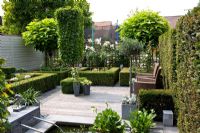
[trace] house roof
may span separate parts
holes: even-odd
[[[175,28],[177,20],[182,16],[164,16],[168,21],[170,23],[171,27]]]
[[[97,27],[103,27],[108,26],[112,26],[112,21],[105,21],[101,22],[94,22],[94,25]]]

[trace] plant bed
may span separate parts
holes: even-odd
[[[130,68],[126,67],[122,69],[119,74],[119,80],[120,86],[129,86],[129,69]],[[135,77],[135,72],[132,72],[133,75],[131,76]]]
[[[120,69],[115,67],[112,68],[108,70],[102,71],[104,70],[100,71],[89,71],[91,70],[80,71],[79,74],[81,77],[86,77],[87,79],[92,81],[92,85],[99,85],[110,86],[114,86],[119,79],[119,73]]]

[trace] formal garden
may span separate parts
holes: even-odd
[[[17,69],[14,67],[5,66],[6,60],[0,57],[0,133],[48,132],[53,133],[75,132],[126,133],[145,133],[154,132],[159,122],[164,127],[178,127],[176,132],[185,133],[200,133],[200,66],[200,56],[199,52],[200,48],[200,32],[199,28],[200,22],[200,6],[194,8],[178,20],[175,28],[171,27],[167,20],[158,13],[151,10],[136,11],[127,19],[123,23],[116,31],[120,33],[120,41],[115,43],[98,39],[85,38],[84,33],[84,29],[92,27],[92,14],[89,10],[90,6],[86,0],[76,0],[62,1],[56,0],[54,1],[4,1],[3,8],[5,12],[3,20],[3,24],[0,28],[0,32],[4,35],[18,35],[23,38],[25,46],[30,47],[45,54],[45,62],[38,70],[31,70]],[[70,117],[69,121],[64,121],[69,126],[67,130],[57,125],[60,121],[50,121],[44,118],[44,105],[40,104],[41,100],[49,94],[54,95],[55,90],[59,91],[56,96],[60,105],[63,109],[69,107],[64,106],[66,101],[72,106],[78,102],[78,106],[86,106],[85,103],[92,103],[91,108],[95,115],[92,119],[85,119],[81,124],[82,117],[75,116]],[[41,126],[47,128],[45,131],[38,130],[35,126],[40,120],[49,124]],[[103,102],[105,107],[99,110],[100,102]],[[108,102],[104,101],[106,99],[97,99],[103,96],[107,97]],[[118,93],[116,98],[108,93]],[[76,126],[70,125],[70,121],[76,122]],[[115,104],[109,103],[109,99],[114,101]],[[68,116],[62,115],[62,121]],[[55,98],[51,97],[47,100],[51,101]],[[87,110],[85,114],[91,114]],[[52,111],[51,107],[46,110]],[[71,119],[76,118],[77,122]],[[62,100],[63,96],[67,98]],[[121,108],[116,111],[117,107]]]

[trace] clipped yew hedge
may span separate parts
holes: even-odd
[[[164,75],[169,85],[174,89],[176,101],[176,106],[178,110],[178,125],[180,133],[196,133],[200,132],[200,27],[200,7],[196,7],[190,11],[184,16],[179,19],[176,26],[175,33],[171,34],[170,31],[161,37],[160,42],[162,44],[160,47],[160,51],[164,51],[165,48],[169,49],[165,52],[161,52],[161,64],[164,69]],[[173,76],[170,75],[174,75],[176,80],[173,80]],[[175,54],[169,54],[174,52],[172,51],[176,51]],[[173,71],[176,71],[176,76]],[[176,61],[172,61],[172,59],[175,60]],[[172,63],[172,65],[169,64]]]
[[[86,77],[87,79],[92,81],[92,85],[98,85],[109,86],[113,86],[118,82],[119,78],[119,73],[120,69],[116,67],[114,67],[108,70],[102,71],[104,70],[98,71],[92,71],[88,70],[82,71],[79,72],[80,77]]]
[[[129,68],[127,67],[125,67],[120,71],[119,76],[119,80],[120,86],[129,86]],[[132,72],[133,76],[132,74],[133,78],[135,75],[135,74],[136,73]]]
[[[6,77],[6,79],[10,79],[15,72],[16,72],[16,68],[12,67],[3,67],[5,68],[1,68],[4,73]]]
[[[84,19],[83,14],[81,9],[77,7],[71,8],[73,7],[67,7],[65,8],[61,8],[56,10],[55,14],[57,22],[58,28],[58,43],[62,60],[67,64],[73,66],[81,61],[83,53],[84,47]]]

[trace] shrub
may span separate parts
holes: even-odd
[[[74,66],[74,65],[79,63],[81,60],[83,54],[84,44],[84,18],[81,9],[77,7],[71,8],[73,7],[69,7],[65,8],[61,8],[57,10],[56,11],[55,15],[57,20],[58,32],[58,36],[59,40],[58,41],[61,57],[64,62],[69,65]]]
[[[151,110],[149,114],[144,108],[142,111],[135,111],[131,112],[130,119],[130,124],[132,129],[132,133],[148,133],[150,132],[150,128],[154,127],[155,125],[155,123],[153,123],[153,119],[154,119],[156,115],[154,111],[155,110]]]
[[[11,89],[16,93],[21,93],[27,90],[27,89],[32,87],[33,88],[37,91],[44,92],[48,91],[49,90],[54,89],[56,86],[58,81],[57,80],[57,74],[55,73],[34,73],[40,75],[38,76],[24,80],[18,81],[20,82],[15,82],[11,84]]]
[[[2,68],[2,70],[4,73],[6,77],[6,79],[10,79],[16,71],[16,68],[12,67],[6,67]]]
[[[119,80],[120,86],[129,86],[129,68],[126,67],[122,69],[119,74]],[[134,70],[132,73],[134,78],[135,75]]]
[[[97,115],[95,119],[93,127],[91,129],[96,132],[107,133],[123,133],[125,128],[125,127],[122,123],[120,116],[114,111],[110,108],[106,108],[106,109],[99,113]]]
[[[89,71],[91,70],[81,71],[79,73],[80,77],[85,77],[90,80],[91,80],[93,85],[104,85],[111,86],[115,85],[115,84],[119,79],[119,73],[120,69],[118,68],[112,67],[114,68],[108,69],[110,70],[100,71]]]
[[[60,82],[62,88],[62,92],[65,94],[73,94],[74,93],[73,88],[73,83],[74,79],[72,78],[67,78],[63,80]],[[79,79],[80,83],[81,82],[87,79],[83,77],[82,77],[80,78]],[[80,94],[82,91],[82,86],[81,89]]]
[[[32,46],[37,50],[44,52],[50,57],[52,56],[54,50],[55,50],[58,48],[57,43],[57,36],[56,21],[52,18],[46,18],[40,21],[33,21],[29,23],[26,27],[27,31],[23,32],[22,35],[23,39],[24,39],[26,47],[27,46]]]
[[[162,121],[163,111],[164,110],[172,110],[174,114],[176,114],[173,99],[173,94],[172,90],[158,90],[154,89],[152,90],[140,90],[138,95],[139,103],[139,108],[141,109],[145,108],[143,109],[149,110],[154,109],[156,114],[156,116],[155,120]]]

